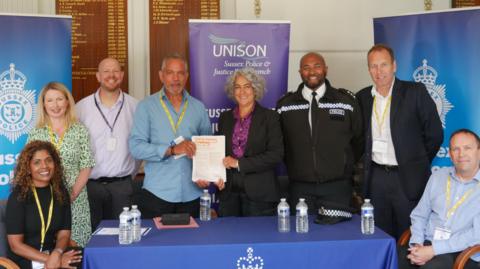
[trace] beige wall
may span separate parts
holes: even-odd
[[[410,13],[424,12],[424,0],[295,0],[261,0],[262,6],[262,13],[260,19],[291,20],[291,35],[289,65],[289,89],[294,90],[301,81],[297,72],[300,56],[309,51],[315,51],[321,53],[325,58],[329,67],[327,76],[333,85],[356,91],[370,84],[370,80],[366,66],[366,53],[373,44],[373,29],[372,18]],[[253,8],[253,1],[236,0],[236,19],[254,19]],[[449,9],[451,1],[447,0],[433,0],[433,10]]]
[[[355,91],[370,84],[370,80],[366,67],[366,52],[373,43],[373,33],[372,18],[412,13],[423,12],[424,8],[424,0],[260,0],[262,11],[259,20],[286,20],[291,21],[291,36],[289,60],[289,90],[295,89],[300,81],[297,71],[299,58],[307,51],[316,51],[324,55],[329,67],[328,77],[333,85]],[[148,19],[148,0],[128,0],[129,38],[129,89],[131,94],[140,99],[149,93]],[[55,14],[55,0],[0,0],[0,12]],[[222,19],[256,19],[254,12],[253,0],[220,0]],[[450,0],[433,0],[433,10],[441,10],[450,8]]]

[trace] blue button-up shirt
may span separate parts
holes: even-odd
[[[428,182],[422,197],[418,204],[411,214],[412,227],[411,225],[412,237],[411,235],[410,244],[418,243],[423,244],[424,240],[431,240],[435,255],[457,252],[461,251],[480,242],[480,172],[477,172],[473,179],[468,182],[462,182],[456,177],[454,167],[447,167],[434,172]],[[446,240],[433,240],[434,232],[436,227],[450,230],[451,234],[450,238]],[[451,216],[447,219],[447,211],[459,201],[471,188],[473,190],[463,203],[461,203]],[[451,181],[450,188],[450,202],[448,208],[446,199],[447,181],[450,176]],[[473,260],[480,260],[480,256],[476,255]]]
[[[211,125],[204,105],[198,100],[188,94],[186,90],[183,91],[183,98],[180,111],[176,112],[162,89],[157,93],[147,97],[138,104],[135,114],[133,128],[129,140],[129,147],[134,158],[145,160],[145,177],[143,187],[163,200],[170,202],[187,202],[196,199],[201,195],[201,191],[192,180],[192,160],[186,157],[175,159],[173,157],[165,158],[165,153],[175,138],[182,136],[189,141],[193,135],[211,135]],[[162,98],[172,118],[175,125],[182,112],[186,100],[188,100],[188,105],[182,121],[180,124],[176,133],[172,129],[167,115],[160,102],[160,98]]]

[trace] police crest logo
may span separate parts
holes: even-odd
[[[13,144],[21,135],[26,134],[34,127],[35,119],[35,90],[24,90],[27,79],[25,75],[19,71],[15,69],[15,64],[11,63],[9,69],[0,74],[0,135],[5,137]]]
[[[420,82],[424,84],[435,103],[442,123],[442,126],[445,130],[446,124],[446,115],[454,106],[447,100],[446,95],[446,84],[435,85],[438,74],[436,70],[432,67],[427,65],[427,60],[423,58],[422,65],[423,66],[419,66],[413,73],[413,77],[416,82]]]
[[[247,257],[240,257],[237,261],[237,269],[262,269],[264,265],[264,262],[262,257],[258,256],[253,256],[254,249],[250,246],[247,250]]]

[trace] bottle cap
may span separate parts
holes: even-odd
[[[299,198],[299,201],[304,202],[305,200],[305,198]]]
[[[136,205],[132,205],[131,208],[133,209],[137,209],[139,207]]]
[[[365,203],[369,203],[370,201],[371,200],[367,198],[365,199],[364,200]]]
[[[286,198],[281,198],[281,200],[280,198],[281,202],[286,202]]]
[[[123,207],[123,211],[128,211],[130,209],[127,207]]]
[[[203,191],[204,193],[208,193],[208,189],[204,189]]]

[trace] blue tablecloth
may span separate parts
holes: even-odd
[[[277,217],[237,218],[218,218],[208,222],[199,222],[199,228],[157,230],[152,220],[143,220],[142,227],[154,227],[140,242],[129,245],[118,245],[118,236],[94,235],[84,250],[84,269],[115,268],[160,268],[177,269],[200,268],[217,269],[238,268],[242,269],[319,268],[359,268],[374,269],[397,268],[396,244],[394,239],[379,229],[372,235],[362,235],[360,231],[360,217],[354,216],[353,220],[329,226],[314,224],[310,217],[310,231],[306,234],[295,234],[294,218],[292,218],[292,232],[280,234],[277,230]],[[103,221],[100,227],[118,227],[118,221]]]

